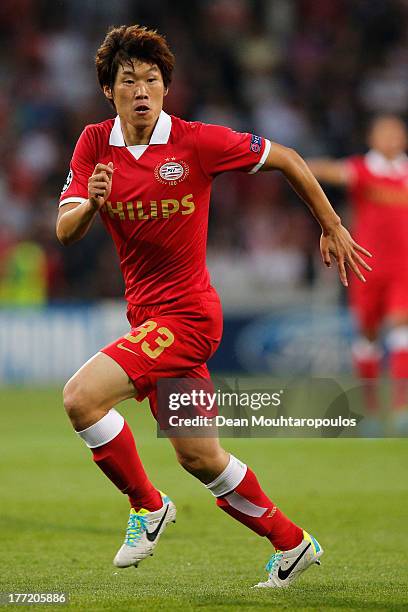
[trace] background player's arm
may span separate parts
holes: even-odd
[[[323,261],[329,268],[331,264],[330,254],[336,258],[341,280],[344,285],[348,285],[345,266],[346,262],[360,280],[366,281],[358,266],[370,271],[370,267],[360,256],[357,251],[367,256],[371,256],[369,252],[355,242],[350,235],[347,229],[341,224],[341,220],[334,210],[312,172],[302,157],[293,150],[273,142],[271,148],[262,170],[280,170],[293,188],[308,206],[322,228],[322,234],[320,242],[320,249]]]
[[[328,158],[316,158],[307,160],[307,163],[314,176],[320,181],[332,185],[339,186],[347,186],[350,180],[350,173],[346,160],[335,160]]]
[[[98,212],[110,195],[112,183],[113,165],[110,161],[109,165],[97,164],[88,182],[88,200],[82,203],[71,202],[64,205],[59,209],[56,226],[56,233],[59,240],[63,245],[68,245],[83,238],[89,230]]]

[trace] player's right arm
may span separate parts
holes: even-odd
[[[329,158],[317,158],[313,159],[308,159],[307,163],[314,176],[321,182],[336,186],[347,186],[350,181],[350,170],[346,160],[336,160]]]
[[[114,172],[112,161],[106,165],[98,163],[95,167],[93,172],[88,181],[88,199],[82,202],[69,202],[60,207],[57,219],[56,228],[56,233],[59,240],[63,245],[68,245],[83,238],[89,230],[94,220],[97,213],[109,197],[111,191],[113,171]]]

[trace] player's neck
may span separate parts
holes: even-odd
[[[400,159],[404,157],[405,153],[404,151],[394,152],[387,152],[381,151],[377,149],[373,149],[376,153],[383,157],[383,158],[389,162],[392,162]]]
[[[132,125],[121,119],[121,126],[124,139],[126,146],[143,145],[148,145],[155,126],[156,122],[151,125],[147,126],[136,126]]]

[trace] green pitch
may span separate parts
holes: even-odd
[[[403,440],[224,440],[224,445],[253,468],[271,497],[284,511],[318,538],[325,550],[321,567],[313,567],[289,590],[250,590],[251,586],[265,576],[263,568],[271,553],[270,545],[217,509],[212,498],[202,486],[178,466],[169,442],[156,438],[154,423],[146,406],[128,402],[121,408],[135,431],[140,452],[153,482],[172,497],[178,508],[178,524],[169,526],[154,555],[135,569],[117,570],[111,562],[122,540],[128,513],[127,499],[114,489],[92,462],[90,452],[73,433],[63,412],[59,390],[0,389],[1,420],[0,505],[1,574],[0,591],[29,592],[67,591],[70,596],[70,605],[64,609],[89,611],[104,610],[209,610],[401,610],[408,610],[407,570],[408,564],[407,493],[408,443]]]

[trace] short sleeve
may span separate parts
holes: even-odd
[[[70,202],[77,202],[82,203],[88,199],[88,179],[92,174],[95,167],[95,148],[89,127],[86,127],[80,136],[75,147],[73,155],[71,160],[69,172],[61,192],[59,204],[60,207]]]
[[[254,173],[258,171],[266,160],[271,145],[270,141],[250,133],[241,133],[225,127],[207,124],[200,124],[197,135],[197,142],[198,154],[201,165],[206,174],[213,176],[223,172],[236,170]]]

